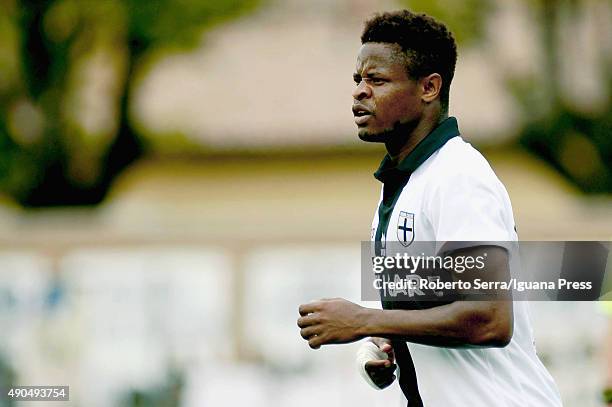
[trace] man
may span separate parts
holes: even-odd
[[[454,256],[488,253],[487,275],[503,277],[509,273],[509,252],[503,242],[517,241],[511,206],[507,193],[484,158],[459,136],[456,118],[448,117],[449,93],[457,55],[454,39],[444,25],[425,15],[417,15],[407,10],[378,15],[366,22],[356,66],[353,109],[359,137],[363,141],[384,143],[388,152],[375,175],[383,184],[380,202],[372,224],[373,240],[381,242],[396,240],[408,245],[414,241],[436,241],[436,254],[447,253]],[[506,301],[458,301],[424,309],[415,309],[383,300],[383,310],[365,308],[343,299],[324,299],[299,306],[301,335],[314,350],[325,344],[347,343],[371,336],[367,345],[376,344],[376,352],[365,362],[365,370],[370,380],[380,389],[395,381],[395,362],[399,365],[399,384],[409,406],[443,407],[450,406],[480,407],[503,406],[561,406],[560,397],[552,379],[536,356],[525,303]],[[460,243],[467,242],[501,242],[483,245]],[[410,219],[409,228],[401,221]],[[481,109],[486,115],[486,100]],[[398,233],[402,227],[410,233]]]

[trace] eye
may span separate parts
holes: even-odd
[[[375,85],[382,85],[384,82],[385,84],[385,80],[380,78],[374,77],[372,78],[370,78],[370,82],[374,84]]]
[[[357,86],[361,81],[363,79],[359,76],[355,75],[354,77],[353,75],[353,80]]]

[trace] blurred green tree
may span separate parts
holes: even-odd
[[[0,189],[25,206],[83,205],[100,203],[117,174],[142,154],[145,148],[130,120],[130,109],[134,85],[138,80],[138,70],[150,54],[161,49],[197,46],[204,30],[253,10],[260,0],[103,0],[0,0],[0,137]]]
[[[567,59],[577,57],[561,52],[564,48],[562,32],[576,28],[585,16],[587,8],[601,7],[601,17],[610,16],[610,3],[603,0],[523,0],[522,4],[537,24],[537,48],[542,57],[542,65],[538,71],[517,76],[493,59],[489,61],[505,79],[505,83],[523,113],[524,120],[518,139],[518,143],[545,160],[584,191],[593,193],[612,192],[612,55],[604,37],[597,45],[601,54],[599,71],[603,73],[598,82],[607,97],[607,103],[590,110],[578,108],[564,94],[564,80],[561,71],[567,64]],[[455,1],[433,0],[402,0],[403,4],[413,10],[425,12],[445,22],[453,32],[461,46],[487,41],[487,24],[501,2],[493,0],[465,0]],[[572,75],[582,75],[580,71]]]
[[[439,0],[402,0],[401,3],[413,11],[423,12],[436,18],[444,22],[452,32],[457,42],[463,45],[469,45],[481,41],[486,35],[486,24],[491,14],[495,9],[495,0],[461,0],[457,1]]]

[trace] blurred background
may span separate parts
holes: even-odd
[[[300,0],[0,0],[0,385],[70,385],[71,406],[311,406],[387,406],[400,400],[398,387],[377,393],[361,382],[354,365],[355,344],[312,351],[300,337],[296,323],[298,304],[318,298],[342,296],[359,303],[360,240],[367,240],[380,186],[372,176],[384,152],[381,147],[359,143],[350,110],[353,72],[363,21],[374,12],[405,7],[429,13],[447,23],[459,42],[459,59],[451,93],[450,113],[458,117],[463,137],[482,151],[509,191],[521,240],[612,240],[612,5],[606,0],[456,0],[452,1]],[[532,303],[532,315],[539,354],[555,378],[567,406],[599,406],[610,367],[605,357],[610,319],[597,303]]]

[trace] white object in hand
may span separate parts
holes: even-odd
[[[377,390],[381,390],[380,386],[377,386],[367,372],[365,366],[368,361],[377,360],[388,360],[388,354],[379,349],[377,345],[370,341],[365,341],[360,347],[357,352],[356,358],[357,366],[359,372],[362,378],[372,387]]]

